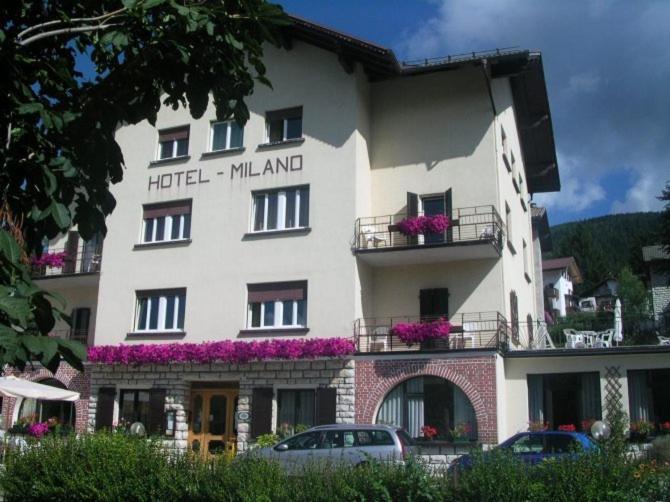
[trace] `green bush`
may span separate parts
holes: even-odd
[[[329,501],[429,501],[450,500],[463,501],[526,500],[555,502],[566,500],[571,502],[608,500],[621,501],[670,500],[670,467],[661,461],[633,462],[607,448],[596,454],[546,461],[531,468],[508,453],[497,450],[474,453],[473,467],[455,476],[429,470],[417,460],[410,459],[403,466],[371,461],[358,466],[319,463],[309,465],[301,472],[288,475],[276,463],[248,455],[239,456],[231,460],[224,456],[213,460],[204,460],[191,455],[166,455],[159,442],[139,439],[120,434],[95,434],[80,437],[44,438],[40,445],[21,452],[16,451],[8,453],[5,471],[0,474],[0,486],[5,500],[78,501],[152,501],[156,500],[296,502]]]
[[[653,459],[660,463],[670,464],[670,435],[665,435],[657,438],[652,442],[652,446],[651,455]]]

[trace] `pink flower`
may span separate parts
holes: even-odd
[[[228,340],[215,342],[188,343],[149,344],[106,346],[96,346],[88,348],[88,360],[95,363],[140,365],[145,364],[193,363],[205,364],[214,362],[235,363],[243,363],[273,359],[293,360],[298,359],[310,359],[322,357],[343,357],[355,353],[354,341],[342,338],[313,338],[311,339],[281,339],[249,342]]]
[[[448,229],[451,225],[451,221],[447,216],[440,214],[439,215],[408,217],[397,223],[398,230],[403,234],[409,236],[416,236],[420,234],[430,234],[441,233]]]
[[[59,252],[55,253],[45,252],[40,257],[31,257],[31,264],[36,267],[42,267],[44,266],[52,268],[61,268],[65,263],[67,257],[67,253],[63,252]]]
[[[407,323],[401,323],[397,324],[391,328],[391,334],[397,336],[404,343],[410,345],[423,342],[428,340],[435,339],[448,338],[452,326],[450,322],[442,319],[431,322]]]
[[[29,435],[39,439],[50,431],[47,422],[37,422],[39,423],[32,424],[28,426],[27,431]]]

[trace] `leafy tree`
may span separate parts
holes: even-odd
[[[670,181],[667,181],[664,189],[658,199],[665,202],[664,210],[661,215],[660,221],[660,225],[659,239],[664,248],[665,252],[670,254]]]
[[[99,0],[95,2],[58,0],[10,0],[0,3],[0,101],[1,161],[0,240],[0,363],[23,368],[28,360],[38,360],[54,371],[62,357],[77,368],[85,354],[83,345],[46,336],[60,315],[57,298],[39,289],[31,280],[27,268],[29,254],[40,252],[43,239],[50,239],[76,225],[84,240],[106,231],[105,218],[114,209],[115,201],[109,190],[110,183],[121,182],[125,162],[113,135],[118,126],[147,120],[154,125],[160,105],[188,107],[193,118],[201,117],[212,98],[219,119],[233,117],[242,124],[250,116],[243,98],[252,93],[256,81],[269,85],[262,60],[264,43],[280,44],[280,27],[288,22],[280,7],[258,0]],[[83,58],[93,67],[93,76],[88,78],[76,69]]]
[[[621,301],[624,310],[624,314],[642,315],[648,313],[648,295],[647,290],[644,284],[632,271],[630,267],[626,266],[620,272],[618,276],[618,295]]]

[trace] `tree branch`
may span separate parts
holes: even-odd
[[[16,38],[21,44],[21,39],[29,33],[48,27],[65,24],[86,23],[92,23],[100,21],[106,21],[110,18],[120,14],[127,10],[124,6],[123,8],[95,17],[81,18],[73,18],[68,21],[56,20],[45,22],[28,28],[19,33]]]
[[[77,27],[66,28],[40,33],[29,38],[23,41],[19,41],[18,44],[22,46],[26,46],[41,39],[65,34],[74,33],[89,32],[106,29],[112,27],[119,26],[119,24],[101,24],[93,26],[93,25]]]

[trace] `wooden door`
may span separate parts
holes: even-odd
[[[235,419],[235,413],[239,391],[234,389],[209,389],[205,390],[193,390],[191,400],[191,410],[189,424],[189,450],[204,455],[230,454],[234,455],[236,451],[237,433]]]

